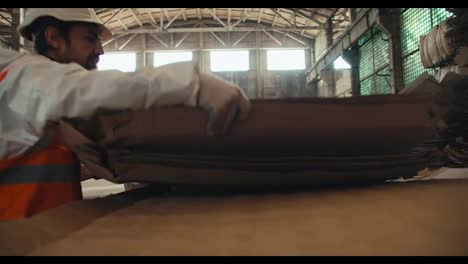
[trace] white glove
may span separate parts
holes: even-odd
[[[209,135],[219,135],[227,133],[233,122],[237,119],[243,120],[247,117],[251,107],[249,100],[240,87],[232,83],[230,83],[212,74],[200,73],[199,77],[200,85],[198,95],[197,105],[206,111],[207,111],[209,120],[207,129]]]

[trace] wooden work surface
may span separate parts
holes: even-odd
[[[269,190],[265,189],[221,190],[214,187],[183,188],[171,193],[148,196],[148,190],[137,190],[104,198],[79,202],[54,209],[30,219],[4,223],[0,225],[1,254],[40,255],[468,255],[468,180],[432,180],[423,181],[331,189],[308,189],[302,188]]]

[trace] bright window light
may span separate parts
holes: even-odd
[[[351,67],[341,56],[337,58],[334,62],[334,68],[337,69],[350,69]]]
[[[178,51],[176,52],[155,52],[154,54],[153,63],[154,67],[157,67],[169,64],[185,61],[192,61],[193,53],[190,51]]]
[[[305,51],[302,49],[288,50],[277,49],[273,50],[267,50],[267,70],[305,70]]]
[[[211,72],[232,71],[249,71],[249,50],[243,50],[235,51],[231,50],[229,51],[226,50],[222,51],[211,51],[210,54]]]
[[[101,55],[99,61],[97,65],[98,70],[118,70],[124,72],[134,72],[136,69],[136,53],[106,53]]]

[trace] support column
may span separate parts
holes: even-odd
[[[145,52],[145,67],[153,68],[154,66],[154,53],[152,52]]]
[[[136,55],[136,70],[144,68],[146,65],[146,51],[145,53],[146,47],[146,34],[141,34],[141,37],[142,51],[137,52]]]
[[[376,20],[377,24],[387,36],[389,40],[389,54],[390,74],[391,82],[390,80],[394,95],[401,91],[404,87],[403,80],[403,74],[401,46],[401,37],[400,30],[401,32],[400,17],[400,13],[399,8],[379,8],[379,15]]]
[[[323,70],[320,74],[321,79],[326,83],[326,93],[327,97],[333,97],[335,93],[336,89],[335,74],[334,66],[333,63],[329,63],[331,64]],[[327,21],[326,32],[327,48],[331,47],[333,43],[333,25],[332,20],[330,17]]]
[[[9,10],[11,14],[12,18],[11,23],[12,21],[11,30],[11,34],[12,38],[11,41],[11,45],[12,49],[19,51],[20,51],[20,37],[17,32],[16,30],[19,25],[21,21],[21,15],[20,8],[10,8]]]
[[[261,48],[261,32],[257,31],[256,34],[256,45],[257,49],[255,50],[256,56],[256,63],[255,63],[257,71],[256,77],[257,79],[257,86],[256,84],[257,90],[257,98],[262,98],[264,97],[263,76],[264,66],[263,68],[262,55],[263,51],[259,48]]]
[[[360,94],[359,70],[359,54],[357,46],[353,46],[350,50],[344,50],[342,56],[345,61],[351,66],[351,82],[352,96],[359,96]]]
[[[137,70],[141,69],[145,67],[145,53],[141,51],[140,51],[136,53],[136,70]]]
[[[357,16],[356,8],[350,8],[350,21],[351,23],[354,22]]]
[[[326,84],[325,91],[325,96],[328,97],[333,97],[335,94],[336,87],[333,64],[332,64],[320,72],[320,77],[324,82]]]

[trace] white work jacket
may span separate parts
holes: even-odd
[[[126,73],[115,70],[101,71],[94,70],[90,71],[75,63],[64,64],[58,63],[38,54],[20,53],[16,51],[0,48],[0,75],[5,75],[0,84],[0,159],[9,158],[21,155],[41,139],[48,121],[57,121],[63,118],[90,117],[96,109],[142,109],[160,106],[178,105],[195,106],[199,85],[199,74],[198,69],[194,63],[188,62],[173,64],[157,68],[147,68],[131,73]]]

